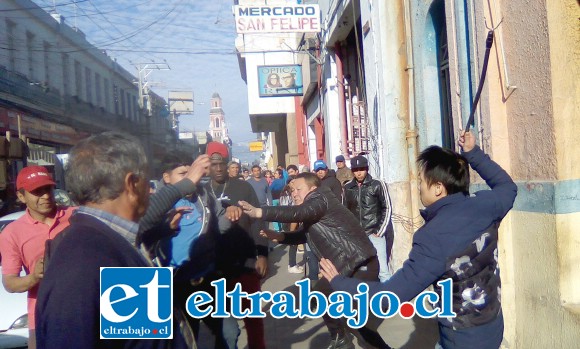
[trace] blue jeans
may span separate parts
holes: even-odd
[[[319,270],[319,263],[318,259],[311,250],[308,244],[305,244],[306,254],[308,269],[308,278],[312,281],[317,281],[319,280],[318,275],[320,271]]]
[[[388,280],[392,276],[390,272],[388,264],[387,245],[386,236],[378,237],[372,234],[368,237],[375,248],[377,252],[377,256],[379,263],[379,278],[380,282],[384,282]]]
[[[238,324],[237,319],[233,317],[228,317],[223,319],[222,329],[223,337],[228,349],[237,349],[237,341],[240,334],[240,330]]]

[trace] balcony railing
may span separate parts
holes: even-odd
[[[87,132],[92,134],[108,130],[117,130],[132,134],[142,139],[146,138],[149,142],[159,144],[167,144],[169,138],[176,138],[173,129],[154,127],[146,120],[151,116],[143,116],[139,122],[131,120],[124,116],[108,112],[105,108],[88,103],[77,96],[63,95],[58,90],[43,83],[32,82],[24,75],[6,70],[5,66],[0,66],[0,93],[4,94],[3,102],[33,116],[57,123],[70,126],[81,131]]]
[[[34,82],[30,81],[27,77],[19,73],[9,71],[4,67],[0,65],[0,92],[6,93],[34,103],[41,107],[60,108],[62,107],[60,96],[58,91],[52,90],[44,83]]]
[[[64,96],[64,109],[66,113],[64,121],[70,123],[80,123],[92,128],[93,133],[96,129],[100,131],[110,130],[112,129],[126,132],[134,134],[136,133],[143,132],[145,125],[130,120],[123,116],[114,114],[107,111],[104,107],[99,107],[81,100],[78,96]]]
[[[88,103],[75,96],[61,96],[60,91],[43,83],[32,82],[25,76],[19,73],[9,71],[4,67],[0,65],[0,92],[12,97],[5,98],[5,102],[12,104],[22,110],[28,110],[30,114],[37,115],[54,122],[72,126],[91,133],[114,129],[140,135],[147,130],[145,122],[137,122],[130,120],[123,116],[113,114],[100,107]]]

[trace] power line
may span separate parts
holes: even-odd
[[[166,23],[156,31],[152,32],[148,39],[146,37],[145,41],[151,40],[152,39],[157,36],[157,34],[161,33],[166,27],[174,21],[176,17],[181,15],[182,14],[178,11],[176,11],[174,17],[170,19],[168,19],[167,23]],[[174,9],[176,9],[179,7],[179,3],[176,3]],[[184,5],[185,3],[186,2],[181,2],[181,5]],[[168,18],[169,16],[165,17]]]
[[[141,3],[133,4],[135,5],[130,5],[125,7],[103,12],[104,11],[97,10],[97,12],[94,12],[90,11],[86,14],[82,15],[78,15],[78,17],[97,15],[109,14],[111,13],[123,11],[132,8],[144,5],[152,2],[154,0],[148,0]],[[91,1],[89,0],[85,0],[89,2]]]
[[[70,50],[66,50],[50,51],[46,52],[69,53],[80,52],[95,49],[99,50],[103,48],[108,46],[117,44],[126,40],[128,40],[146,30],[150,28],[157,23],[167,18],[170,14],[174,12],[177,7],[177,2],[172,8],[155,19],[147,24],[136,29],[134,31],[117,38],[113,38],[109,41],[105,41],[100,43],[90,44],[89,42],[89,46],[84,47],[81,45],[73,45]],[[22,40],[15,40],[21,43],[28,44]],[[126,52],[135,51],[129,48]],[[35,50],[30,51],[43,51],[45,50]],[[82,47],[79,49],[74,49],[77,47]],[[14,49],[12,50],[18,51],[18,49]],[[90,0],[83,0],[88,1]]]
[[[38,6],[38,5],[34,7],[24,7],[16,9],[6,9],[0,10],[0,12],[10,12],[26,10],[37,10],[41,9],[42,10],[51,9],[51,8],[64,6],[73,5],[89,1],[90,0],[79,0],[71,2],[52,6],[42,7]]]
[[[120,34],[121,34],[121,38],[125,34],[102,13],[91,0],[88,0],[90,5],[94,8],[96,12]],[[115,39],[114,37],[103,28],[89,16],[87,16],[88,19],[100,28],[105,32],[113,39]],[[132,40],[130,38],[129,41],[132,45],[139,47],[139,45]],[[126,48],[131,51],[132,51],[130,47],[128,45],[122,44],[121,46]],[[87,13],[84,11],[83,9],[83,13]],[[155,58],[159,59],[161,58],[157,57]],[[121,52],[123,51],[118,51]]]
[[[115,40],[115,37],[104,28],[96,21],[92,19],[93,18],[87,16],[88,19],[95,25],[99,28],[112,39]],[[80,7],[79,6],[80,11],[84,13],[86,13],[84,9]],[[94,6],[91,0],[88,0],[90,4]],[[119,34],[123,35],[122,33]],[[126,47],[125,45],[124,47]],[[106,21],[106,18],[105,19]]]
[[[123,41],[128,40],[153,26],[158,22],[166,18],[175,10],[176,6],[175,6],[158,18],[154,20],[147,25],[141,27],[130,33],[125,35],[125,37],[120,37],[110,42],[95,43],[88,48],[84,48],[77,50],[72,50],[65,53],[71,53],[85,51],[94,47],[98,47],[101,48],[116,44]]]
[[[106,49],[91,45],[92,46],[86,46],[89,50],[91,47],[98,50],[109,51],[123,51],[125,50],[137,52],[170,53],[188,51],[197,51],[195,47],[181,47],[181,48],[157,46],[147,46],[146,49],[138,49],[144,45],[137,45],[133,46],[122,45],[122,47],[109,46]],[[13,51],[17,51],[24,52],[22,51],[45,52],[43,44],[35,44],[26,48],[20,48],[16,47],[11,50]],[[50,52],[63,53],[65,49],[71,49],[78,48],[80,45],[59,45],[63,43],[57,43],[56,45],[61,49],[50,50],[46,52]],[[206,48],[206,50],[216,50],[233,51],[233,47],[227,46],[220,47]],[[8,42],[4,40],[0,40],[0,45],[4,45],[4,49],[9,49],[7,46]],[[212,42],[209,40],[198,40],[202,42]],[[54,46],[55,42],[47,42]],[[24,45],[26,44],[23,40],[20,44]],[[267,51],[259,51],[263,53]],[[250,50],[245,52],[250,53]],[[16,43],[17,39],[13,42]],[[30,50],[27,48],[30,47]]]
[[[136,4],[127,6],[122,8],[110,10],[109,11],[101,12],[103,14],[110,14],[116,12],[120,12],[132,8],[144,5],[152,2],[154,0],[148,0],[141,3]],[[98,13],[91,11],[85,11],[85,14],[75,14],[71,12],[67,11],[62,11],[64,12],[60,13],[66,16],[82,17],[86,17],[98,15]],[[5,18],[14,19],[30,19],[30,17],[18,16],[11,16]],[[48,8],[54,8],[52,5],[44,7],[40,7],[41,9]],[[77,4],[82,1],[76,1]],[[90,0],[85,0],[81,2],[89,1]],[[47,2],[45,0],[42,1],[45,3]],[[10,11],[16,11],[15,9]],[[60,4],[56,6],[61,6]]]
[[[223,51],[208,50],[202,51],[176,50],[161,48],[160,50],[156,48],[152,49],[142,50],[134,49],[141,46],[131,42],[136,46],[134,48],[127,45],[121,44],[126,50],[114,48],[109,48],[109,46],[117,44],[126,40],[130,40],[141,32],[151,27],[156,23],[168,18],[171,13],[177,8],[177,4],[169,11],[160,17],[151,22],[146,25],[139,28],[135,31],[121,36],[117,38],[114,37],[101,26],[93,20],[91,18],[91,21],[110,36],[112,40],[97,43],[81,50],[76,50],[77,45],[70,48],[73,49],[66,52],[67,53],[78,52],[84,50],[92,49],[94,47],[98,49],[102,49],[106,48],[110,51],[117,52],[137,52],[153,54],[158,53],[175,53],[179,54],[183,53],[188,54],[233,54],[229,50]],[[170,25],[172,25],[172,21],[168,21],[165,25],[152,35],[152,37]],[[216,42],[201,38],[195,38],[196,41],[208,42],[213,44]],[[109,23],[117,29],[122,34],[120,30],[114,26],[114,23],[109,20],[104,16],[101,16]],[[98,9],[90,0],[85,0],[90,2],[93,7],[100,13]],[[267,50],[257,52],[255,53],[272,52],[272,51]],[[82,9],[82,10],[86,15],[86,10]],[[191,27],[194,29],[199,29],[195,27]],[[90,19],[90,15],[86,17]]]

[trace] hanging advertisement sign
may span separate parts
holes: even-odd
[[[250,152],[261,151],[263,151],[263,143],[264,142],[260,141],[249,142],[249,148]]]
[[[234,12],[236,24],[236,30],[238,34],[263,33],[317,33],[321,31],[320,20],[320,10],[318,4],[300,5],[286,4],[282,5],[244,6],[240,5],[234,6]]]
[[[262,97],[299,96],[303,95],[302,69],[302,65],[278,65],[276,66],[258,66],[258,76],[259,96]]]

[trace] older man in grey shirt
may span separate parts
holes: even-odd
[[[248,179],[248,183],[252,186],[257,195],[260,206],[272,205],[272,194],[268,183],[265,178],[262,178],[261,173],[261,168],[257,165],[252,166],[252,177]]]

